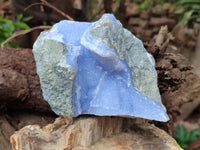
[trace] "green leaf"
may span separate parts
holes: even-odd
[[[179,145],[183,148],[189,147],[188,146],[188,144],[184,143],[183,143]]]
[[[174,32],[174,30],[178,27],[182,25],[186,25],[190,19],[194,11],[195,10],[189,10],[191,11],[187,11],[184,15],[180,22],[173,28],[172,32]]]
[[[198,0],[180,0],[177,2],[177,6],[178,5],[182,6],[188,4],[192,5],[196,4],[199,5],[200,3],[200,1]]]
[[[13,24],[17,27],[21,29],[30,29],[30,28],[26,23],[20,22],[14,22]]]
[[[121,1],[119,0],[114,0],[115,3],[119,3]]]
[[[2,23],[6,23],[8,20],[6,18],[2,18],[0,15],[0,22]]]
[[[195,15],[191,16],[188,20],[188,22],[191,20],[200,19],[200,15]]]
[[[12,33],[14,31],[14,27],[11,21],[7,21],[6,23],[1,24],[1,26],[0,30],[2,30],[4,32]]]
[[[23,15],[22,14],[18,14],[20,15],[17,15],[17,20],[18,22],[22,19]]]
[[[7,47],[11,47],[20,48],[20,46],[19,46],[15,43],[12,41],[10,42],[4,46]]]
[[[26,17],[21,20],[24,22],[26,22],[32,19],[34,17],[32,16],[28,16],[30,17]]]
[[[184,126],[180,125],[177,125],[176,129],[175,130],[175,139],[176,139],[178,143],[182,141],[183,141],[183,140],[187,134],[187,130]]]
[[[186,128],[185,127],[181,125],[177,125],[176,129],[175,130],[175,138],[178,144],[183,148],[189,147],[188,146],[191,141],[193,141],[197,140],[199,135],[200,135],[200,128],[192,130],[190,133],[188,133]]]
[[[23,16],[21,14],[17,16],[17,20],[18,20],[17,22],[13,22],[10,20],[6,18],[4,18],[0,16],[0,44],[12,35],[15,29],[15,27],[17,27],[21,29],[27,29],[31,28],[25,23],[19,21],[21,20]],[[9,43],[4,46],[7,47],[20,47],[17,45],[13,42],[9,42]]]
[[[137,11],[146,10],[149,8],[151,1],[152,0],[146,0],[139,5],[138,6],[136,9]]]
[[[192,130],[189,134],[190,136],[190,141],[194,141],[197,140],[199,135],[200,135],[200,128]]]

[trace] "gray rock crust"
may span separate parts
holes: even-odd
[[[73,116],[73,97],[72,99],[73,93],[73,81],[76,75],[76,71],[70,66],[66,64],[66,54],[67,48],[64,44],[50,40],[45,38],[48,32],[42,32],[34,44],[33,49],[33,53],[36,61],[37,73],[40,77],[40,81],[44,99],[48,100],[48,102],[55,113],[61,115],[68,114],[69,116]]]
[[[149,98],[155,101],[160,103],[163,107],[165,110],[165,108],[162,104],[160,93],[157,84],[157,73],[155,67],[155,61],[152,55],[147,52],[144,47],[142,41],[135,37],[131,32],[124,28],[123,27],[122,25],[118,20],[116,25],[113,25],[112,21],[108,18],[106,17],[93,24],[89,35],[91,39],[95,39],[97,42],[102,43],[114,49],[120,58],[121,59],[126,60],[132,72],[132,77],[134,81],[134,85],[139,92],[140,92]]]

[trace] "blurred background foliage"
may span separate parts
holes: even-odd
[[[18,16],[17,14],[16,21],[12,21],[9,19],[5,17],[0,16],[0,44],[12,35],[16,30],[25,29],[30,29],[29,25],[24,22],[26,22],[32,19],[32,17],[25,17],[24,19],[22,14],[19,14]],[[6,47],[19,47],[18,45],[13,42],[11,42],[7,44]]]
[[[185,127],[182,125],[177,125],[176,128],[174,137],[179,145],[183,148],[187,148],[189,145],[189,143],[197,140],[199,135],[200,135],[200,128],[194,129],[192,131],[188,132],[186,128],[187,127]]]

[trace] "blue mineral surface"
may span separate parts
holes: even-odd
[[[168,121],[169,119],[161,104],[145,96],[137,90],[134,84],[134,80],[132,76],[132,72],[125,58],[119,56],[114,46],[109,45],[105,43],[110,41],[100,42],[112,35],[107,32],[109,28],[118,28],[119,20],[118,22],[112,14],[104,14],[101,19],[93,23],[64,20],[54,25],[44,38],[50,40],[57,42],[62,43],[66,46],[66,53],[64,54],[66,58],[66,64],[72,67],[76,73],[73,83],[73,98],[72,102],[73,116],[77,116],[83,114],[91,114],[101,116],[115,116],[138,117],[152,120],[163,121]],[[97,37],[101,38],[101,40],[95,39],[92,37],[90,32],[96,32]],[[109,24],[105,25],[105,20],[109,20]],[[69,115],[62,112],[55,112],[65,115]],[[95,26],[99,30],[91,30]],[[146,74],[146,78],[150,78],[150,75]],[[115,45],[116,44],[111,42],[111,44]],[[53,104],[50,104],[53,109]],[[63,103],[59,106],[62,107]],[[68,80],[67,78],[62,80]]]

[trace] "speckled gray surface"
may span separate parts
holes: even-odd
[[[40,77],[40,81],[44,99],[47,100],[50,105],[52,109],[55,113],[63,115],[64,114],[73,115],[73,104],[72,100],[73,90],[72,92],[73,85],[73,81],[75,77],[76,73],[72,67],[66,64],[66,47],[64,44],[50,40],[46,39],[45,38],[48,32],[42,32],[35,43],[34,44],[33,49],[33,53],[36,61],[37,73]]]

